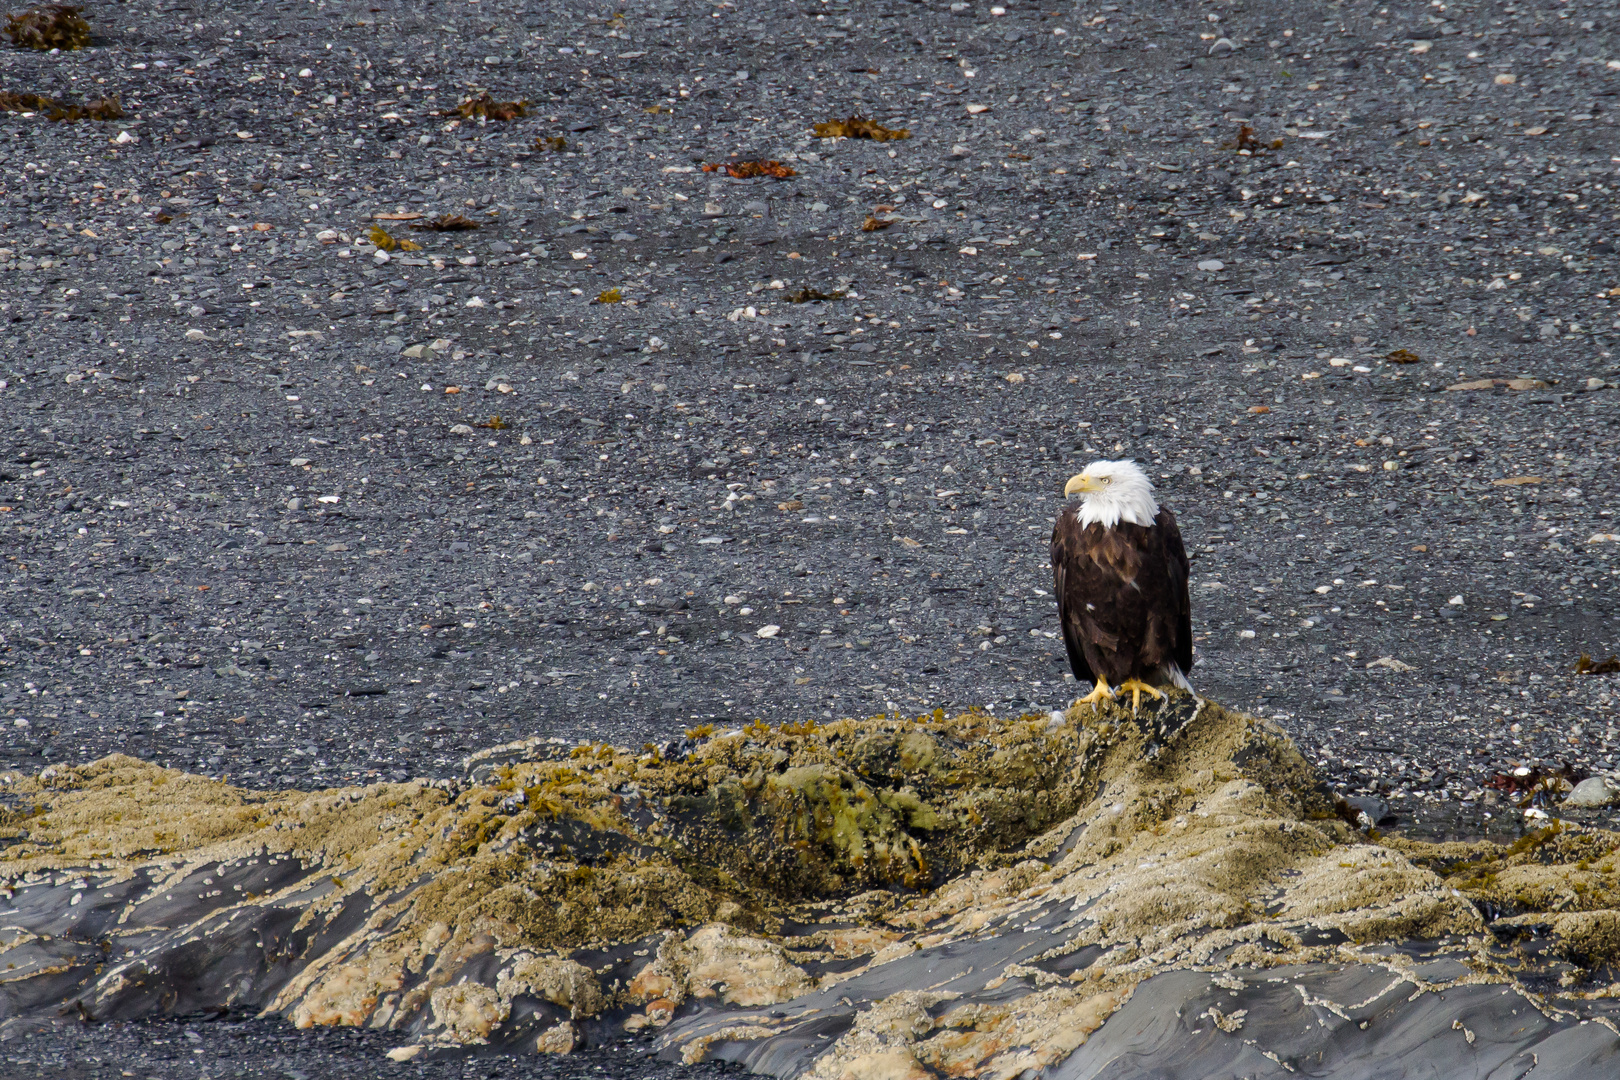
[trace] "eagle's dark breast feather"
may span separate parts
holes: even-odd
[[[1166,665],[1174,663],[1184,675],[1192,668],[1192,645],[1188,581],[1190,566],[1173,513],[1162,507],[1150,527],[1121,522],[1112,528],[1079,523],[1078,506],[1070,505],[1059,516],[1052,536],[1051,559],[1063,638],[1075,679],[1090,684],[1100,676],[1112,685],[1133,677],[1149,683],[1163,681]]]

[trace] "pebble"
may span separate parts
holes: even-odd
[[[1596,775],[1588,778],[1577,784],[1564,801],[1564,805],[1572,807],[1600,807],[1620,804],[1620,781],[1605,775]]]

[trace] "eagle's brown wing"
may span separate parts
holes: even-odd
[[[1189,584],[1190,564],[1174,514],[1162,506],[1154,522],[1159,535],[1163,561],[1169,577],[1168,596],[1175,610],[1176,626],[1173,655],[1184,676],[1190,675],[1193,661],[1193,642],[1191,622]]]
[[[1054,577],[1054,591],[1057,601],[1061,632],[1070,666],[1076,680],[1087,685],[1094,683],[1096,678],[1085,658],[1081,645],[1078,620],[1070,618],[1071,591],[1068,580],[1069,570],[1077,554],[1080,526],[1071,506],[1060,514],[1055,524],[1050,547],[1051,564]]]

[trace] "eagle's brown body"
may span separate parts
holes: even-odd
[[[1133,679],[1150,684],[1184,686],[1193,661],[1189,588],[1189,563],[1173,513],[1160,507],[1151,525],[1141,526],[1122,520],[1110,527],[1082,524],[1075,504],[1060,513],[1051,540],[1051,560],[1062,633],[1075,680],[1088,684],[1100,679],[1113,686]]]

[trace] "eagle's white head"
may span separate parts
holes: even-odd
[[[1067,482],[1064,492],[1065,497],[1082,494],[1079,519],[1083,527],[1097,523],[1111,529],[1122,520],[1141,526],[1151,526],[1157,514],[1158,508],[1149,478],[1132,460],[1093,462]]]

